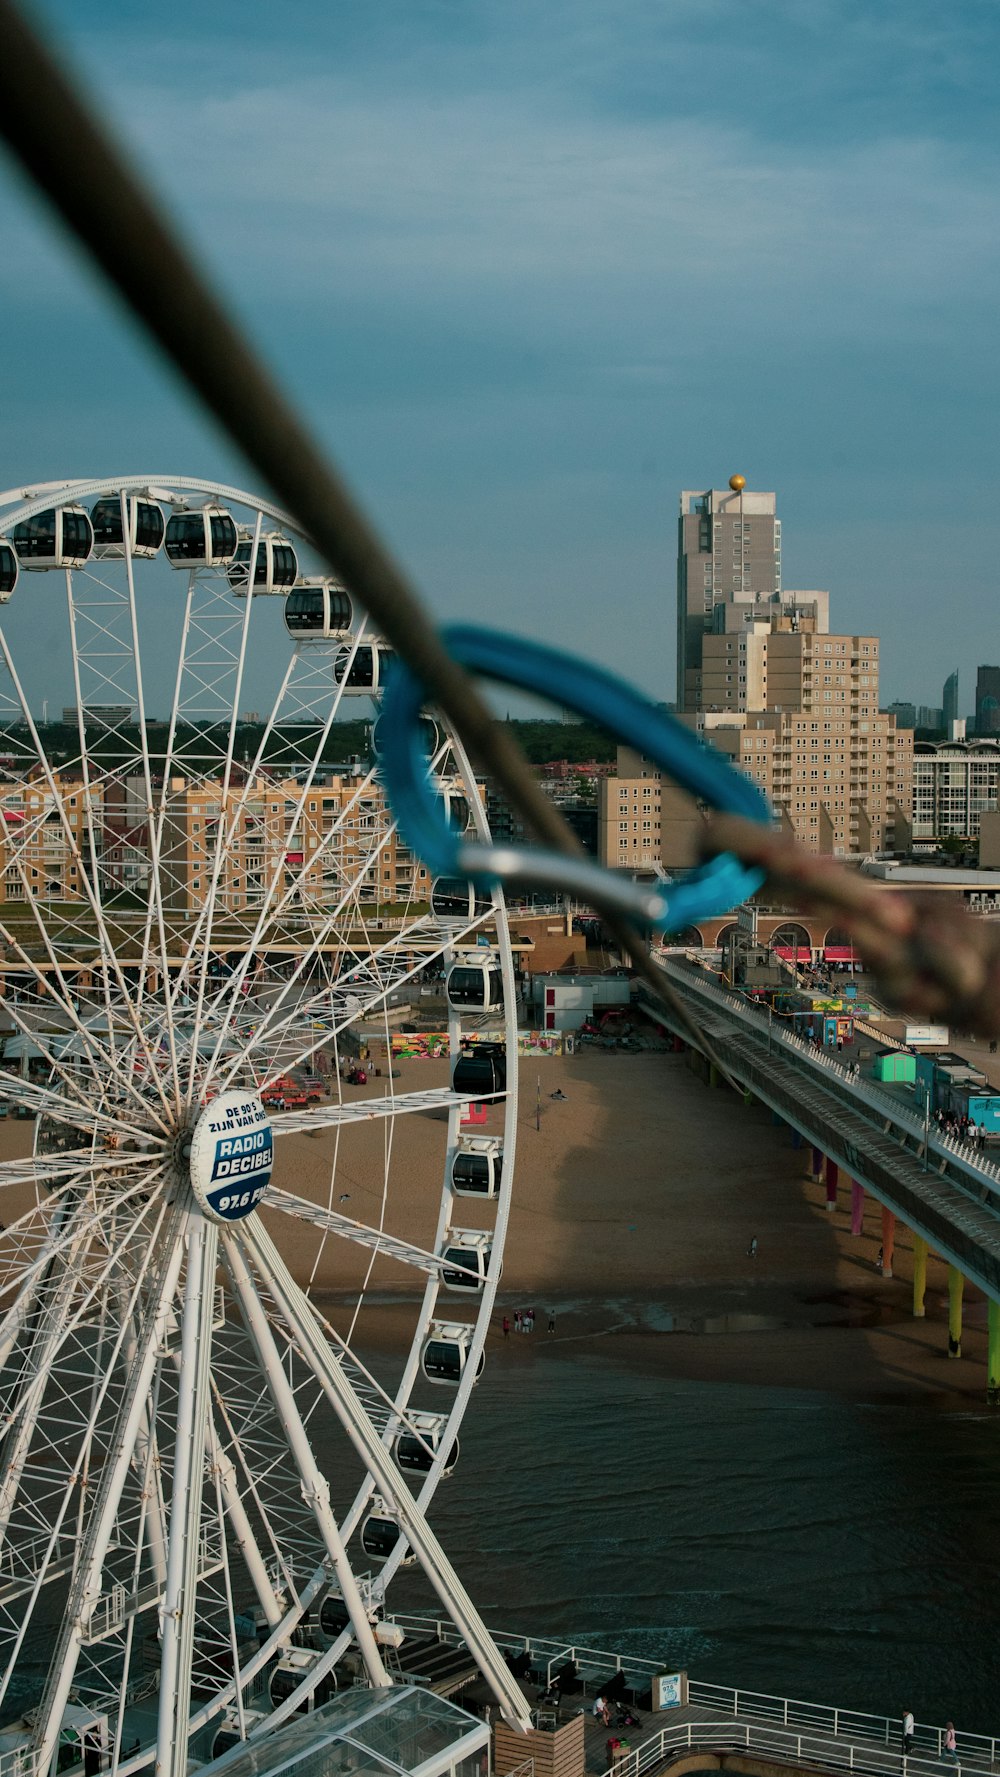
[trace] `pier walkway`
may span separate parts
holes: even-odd
[[[666,1712],[651,1714],[648,1698],[653,1679],[669,1670],[663,1661],[493,1630],[493,1637],[519,1676],[528,1699],[547,1691],[556,1674],[572,1664],[576,1680],[562,1691],[557,1710],[545,1709],[540,1718],[556,1728],[583,1714],[586,1773],[602,1777],[647,1777],[723,1768],[756,1777],[781,1777],[790,1772],[860,1773],[865,1777],[993,1777],[1000,1773],[1000,1737],[958,1731],[958,1760],[945,1757],[943,1724],[916,1723],[913,1750],[905,1759],[901,1751],[901,1721],[893,1718],[688,1678],[686,1705]],[[443,1649],[461,1650],[461,1637],[450,1621],[398,1612],[389,1618],[421,1646],[436,1635]],[[594,1698],[623,1686],[640,1725],[608,1728],[592,1715]],[[513,1767],[497,1768],[496,1777],[537,1777],[530,1756]],[[467,1673],[455,1686],[470,1704],[478,1699],[480,1687],[470,1687]],[[614,1734],[624,1745],[609,1767],[608,1740]],[[406,1639],[400,1652],[401,1676],[406,1679]]]
[[[848,1063],[799,1037],[740,995],[724,989],[702,968],[660,955],[656,959],[696,1028],[704,1032],[729,1075],[762,1102],[924,1239],[941,1256],[995,1300],[1000,1299],[1000,1168],[989,1158],[931,1128],[926,1134],[922,1117],[871,1081],[852,1074]],[[695,1049],[699,1041],[682,1017],[643,988],[640,1001],[647,1015]]]

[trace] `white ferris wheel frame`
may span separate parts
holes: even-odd
[[[115,494],[122,500],[124,588],[107,619],[76,592],[89,570],[49,569],[65,579],[88,835],[77,837],[23,689],[0,610],[0,666],[9,676],[8,721],[19,710],[95,930],[99,1010],[86,1018],[70,987],[71,966],[28,889],[24,844],[16,865],[36,930],[19,931],[0,913],[8,957],[56,1007],[66,1041],[11,1005],[13,1023],[51,1070],[46,1084],[4,1076],[10,1102],[75,1133],[65,1151],[0,1163],[0,1186],[36,1182],[36,1203],[3,1232],[9,1261],[0,1317],[0,1371],[33,1328],[0,1450],[0,1597],[9,1527],[39,1428],[50,1367],[100,1312],[109,1358],[96,1364],[78,1440],[100,1475],[75,1541],[66,1529],[68,1503],[40,1511],[38,1567],[31,1602],[64,1564],[68,1605],[19,1771],[41,1777],[53,1763],[82,1648],[116,1607],[103,1580],[127,1486],[141,1480],[136,1554],[156,1567],[160,1631],[159,1723],[154,1743],[126,1750],[124,1694],[114,1727],[110,1769],[120,1777],[156,1763],[158,1777],[183,1777],[191,1736],[230,1709],[251,1738],[265,1737],[320,1687],[354,1642],[370,1684],[389,1682],[374,1628],[392,1577],[411,1550],[445,1611],[460,1629],[508,1720],[527,1726],[527,1704],[426,1519],[474,1385],[494,1307],[510,1207],[517,1124],[517,983],[501,891],[492,894],[489,911],[453,925],[426,916],[400,931],[372,932],[360,988],[337,999],[310,975],[339,924],[361,914],[356,882],[307,926],[297,959],[254,1030],[240,1028],[240,993],[265,932],[293,903],[295,892],[272,880],[239,962],[220,988],[209,973],[224,854],[254,774],[235,786],[233,744],[255,601],[210,588],[198,613],[206,578],[191,570],[170,718],[165,778],[185,719],[185,650],[208,635],[230,719],[212,873],[175,978],[162,885],[165,793],[158,802],[146,724],[135,570],[125,503],[135,494],[178,506],[218,501],[254,515],[250,584],[265,518],[296,538],[297,526],[275,505],[224,483],[168,475],[133,475],[48,483],[0,494],[0,536],[53,505]],[[382,1222],[368,1225],[335,1209],[334,1172],[325,1204],[274,1187],[265,1205],[372,1255],[394,1258],[425,1278],[411,1346],[394,1390],[379,1383],[293,1277],[259,1215],[220,1230],[176,1187],[166,1140],[190,1111],[194,1088],[223,1090],[274,1055],[296,1049],[299,1064],[374,1009],[436,957],[446,968],[488,922],[503,981],[503,1040],[509,1066],[503,1101],[503,1168],[491,1226],[492,1260],[475,1298],[465,1362],[426,1475],[414,1497],[391,1456],[400,1430],[421,1436],[410,1404],[435,1316],[455,1210],[450,1172],[469,1095],[444,1087],[396,1093],[390,1077],[385,1095],[272,1115],[275,1139],[331,1127],[337,1136],[363,1117],[384,1122],[388,1171],[398,1118],[437,1107],[448,1115],[443,1178],[434,1237],[426,1248],[392,1235]],[[134,992],[104,901],[84,714],[88,684],[120,685],[131,674],[152,867]],[[268,1517],[255,1486],[254,1457],[227,1419],[225,1386],[213,1378],[219,1264],[269,1399],[286,1428],[288,1461],[311,1511],[322,1559],[303,1584],[277,1534],[261,1548],[258,1524]],[[191,1692],[197,1613],[186,1606],[211,1568],[233,1608],[233,1550],[237,1545],[267,1625],[253,1657],[233,1660],[234,1678],[196,1706]],[[317,1602],[334,1588],[350,1617],[286,1701],[255,1727],[244,1724],[251,1687]],[[293,1359],[332,1414],[366,1476],[338,1519],[292,1377]],[[376,1496],[390,1507],[402,1534],[377,1578],[356,1575],[346,1549]],[[160,1395],[170,1398],[174,1436],[169,1505],[155,1476]],[[444,739],[481,838],[489,838],[485,810],[467,759],[453,734]],[[345,690],[346,674],[330,698],[289,831],[300,831],[308,790]],[[257,752],[259,764],[303,647],[290,641],[292,656]],[[206,1548],[206,1493],[217,1492],[218,1547]],[[449,1052],[456,1054],[464,1018],[449,1008]],[[129,1671],[139,1605],[121,1634]],[[44,1298],[53,1265],[62,1266],[61,1295]],[[109,1314],[107,1302],[131,1278],[133,1295]],[[108,1248],[98,1264],[90,1249],[96,1230]],[[342,819],[331,827],[330,854],[343,834]],[[429,947],[406,952],[417,928]],[[135,1215],[126,1234],[118,1232],[123,1209]],[[349,640],[355,652],[365,633],[363,621]],[[316,1028],[321,1003],[334,1017]],[[13,1666],[0,1676],[0,1706]]]

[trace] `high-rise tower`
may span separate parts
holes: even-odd
[[[957,668],[945,680],[943,691],[943,724],[946,741],[952,737],[952,726],[958,717],[959,679],[959,672]]]
[[[727,625],[715,616],[718,606],[733,605],[773,607],[781,598],[781,529],[774,492],[747,492],[744,476],[733,475],[726,490],[684,491],[681,495],[678,541],[677,588],[677,710],[683,712],[703,708],[701,688],[702,644],[705,633]]]

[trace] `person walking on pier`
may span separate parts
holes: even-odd
[[[913,1713],[908,1709],[904,1713],[902,1719],[902,1751],[904,1758],[909,1755],[913,1745],[915,1726]]]
[[[945,1758],[949,1763],[958,1764],[958,1757],[956,1735],[953,1722],[947,1721],[943,1743],[943,1752]]]

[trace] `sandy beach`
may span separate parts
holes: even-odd
[[[493,1340],[501,1341],[500,1314],[531,1305],[538,1315],[533,1338],[510,1338],[511,1360],[528,1362],[541,1343],[569,1359],[585,1344],[630,1367],[679,1377],[807,1387],[874,1401],[922,1397],[939,1405],[977,1407],[985,1397],[985,1301],[968,1287],[962,1360],[946,1356],[946,1267],[931,1260],[925,1320],[911,1315],[912,1254],[908,1234],[898,1228],[894,1279],[883,1279],[874,1267],[881,1237],[878,1205],[869,1198],[864,1233],[852,1238],[846,1190],[832,1215],[806,1174],[808,1150],[793,1150],[788,1130],[774,1126],[767,1111],[696,1079],[679,1055],[588,1053],[522,1062],[515,1189]],[[397,1119],[394,1132],[381,1119],[282,1141],[275,1183],[427,1249],[434,1248],[445,1140],[444,1114],[416,1112]],[[264,1216],[298,1278],[322,1295],[333,1324],[344,1328],[366,1273],[368,1295],[356,1332],[366,1345],[409,1343],[419,1280],[403,1266],[270,1209]],[[446,1081],[442,1063],[402,1060],[393,1087],[402,1092]],[[33,1124],[9,1120],[0,1125],[0,1154],[30,1153]],[[490,1209],[459,1199],[456,1219],[463,1227],[490,1226]],[[381,1095],[389,1084],[383,1076],[345,1096]],[[12,1221],[26,1192],[10,1191],[3,1219]],[[383,1193],[385,1141],[392,1140],[388,1189]],[[541,1116],[536,1129],[536,1084],[541,1079]],[[555,1332],[546,1331],[549,1310],[555,1311]]]

